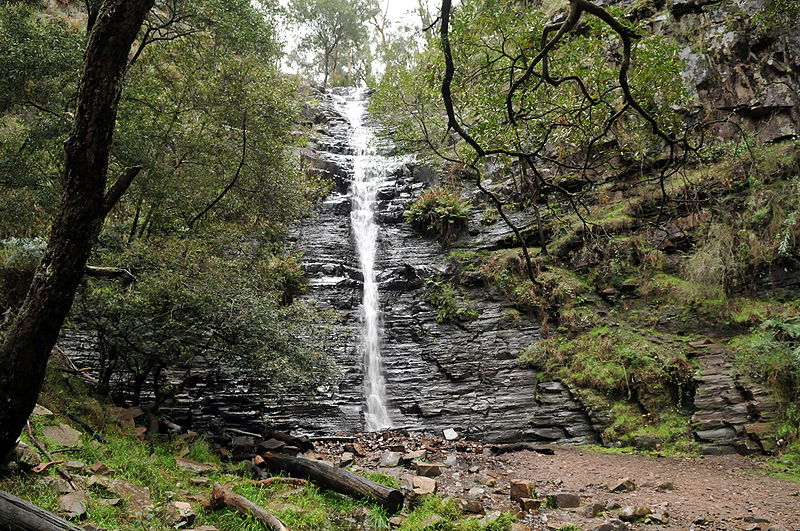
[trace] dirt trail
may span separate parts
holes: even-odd
[[[640,526],[644,528],[665,529],[767,529],[776,525],[800,531],[800,484],[777,479],[767,475],[757,461],[740,456],[712,456],[701,458],[656,458],[622,455],[611,455],[575,448],[557,448],[553,457],[525,451],[496,458],[506,470],[512,470],[514,475],[544,484],[563,482],[563,490],[575,492],[590,503],[614,502],[622,506],[657,506],[666,504],[670,523],[665,526]],[[549,519],[551,526],[557,520],[573,522],[588,530],[599,524],[600,520],[561,515],[555,510]],[[638,487],[632,493],[610,493],[606,484],[626,477],[632,479]],[[662,483],[672,483],[672,490],[656,489]]]
[[[336,463],[344,453],[356,469],[377,470],[397,477],[410,489],[415,472],[415,463],[387,463],[387,456],[424,450],[426,462],[448,463],[436,478],[437,492],[446,496],[479,502],[485,511],[518,511],[518,505],[509,498],[510,480],[523,479],[533,483],[540,498],[559,491],[580,496],[581,507],[569,509],[544,509],[535,514],[521,514],[520,522],[535,530],[556,529],[571,522],[586,531],[618,517],[623,508],[644,506],[663,517],[663,524],[646,518],[628,525],[628,529],[677,530],[800,530],[800,484],[771,477],[759,460],[735,455],[686,458],[663,458],[601,453],[595,450],[572,447],[551,446],[554,456],[524,450],[493,456],[488,445],[466,441],[449,441],[414,433],[361,434],[356,442],[326,443],[318,446],[318,456]],[[619,482],[628,477],[636,486],[629,492],[611,493],[609,486]],[[596,504],[600,514],[592,517],[590,508]]]

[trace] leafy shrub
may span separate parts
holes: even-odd
[[[136,279],[128,285],[102,280],[91,280],[81,292],[73,319],[83,328],[91,330],[98,340],[101,385],[125,399],[131,391],[133,401],[138,403],[146,384],[150,385],[158,403],[175,390],[165,388],[158,379],[165,369],[189,363],[194,359],[228,370],[238,367],[260,375],[258,379],[270,393],[278,395],[287,388],[314,389],[333,374],[333,362],[323,352],[325,316],[304,303],[289,304],[287,293],[298,290],[300,269],[294,256],[273,256],[262,259],[251,257],[233,258],[221,256],[206,244],[190,239],[167,239],[135,245],[119,254],[108,255],[104,259],[133,271]]]
[[[410,223],[419,227],[427,233],[434,234],[438,236],[443,245],[447,246],[466,228],[470,210],[469,203],[463,200],[457,192],[448,187],[430,188],[416,200],[404,214],[405,220]]]

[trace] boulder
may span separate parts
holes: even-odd
[[[580,498],[578,495],[571,493],[560,492],[548,494],[547,498],[550,502],[551,506],[559,509],[579,507],[581,503]]]
[[[402,456],[399,452],[383,452],[380,457],[380,462],[381,466],[386,467],[396,467],[399,463]]]
[[[440,463],[434,463],[416,462],[415,465],[417,474],[421,476],[432,477],[436,477],[442,474],[447,465]]]
[[[182,528],[193,525],[196,518],[196,515],[191,506],[188,502],[178,501],[172,501],[167,504],[164,509],[166,514],[165,522],[172,527]]]
[[[592,531],[628,531],[630,528],[626,523],[618,519],[613,519],[605,522],[599,526],[595,527]]]
[[[214,470],[214,467],[210,465],[186,459],[179,457],[175,458],[176,464],[180,469],[196,474],[201,474],[210,472]]]
[[[437,485],[436,480],[428,477],[420,476],[414,476],[412,479],[412,483],[413,493],[421,496],[435,493],[437,489]]]
[[[459,438],[459,434],[454,429],[450,428],[443,430],[443,437],[448,441],[454,441],[458,439]]]
[[[68,425],[63,423],[55,426],[47,426],[43,427],[42,431],[45,437],[52,442],[58,445],[66,447],[80,447],[81,443],[80,438],[82,433]]]
[[[68,518],[81,518],[86,514],[87,510],[88,497],[85,491],[74,491],[58,497],[58,504],[61,513]]]
[[[341,454],[339,461],[339,467],[346,467],[352,465],[354,461],[355,457],[353,453],[349,452],[345,452]]]
[[[405,464],[409,464],[417,460],[424,461],[427,457],[427,451],[424,449],[414,451],[405,453],[401,458],[401,462]]]
[[[485,514],[485,509],[483,505],[480,501],[476,500],[472,500],[461,499],[459,502],[459,507],[462,512],[476,514]]]
[[[97,462],[92,465],[88,467],[88,470],[94,474],[101,475],[109,475],[113,472],[111,468],[101,462]]]
[[[618,516],[622,520],[628,522],[632,522],[648,516],[652,511],[649,507],[645,506],[625,506],[620,512]]]
[[[629,478],[623,478],[623,479],[609,484],[607,489],[611,492],[618,493],[632,492],[635,491],[637,487],[634,481]]]
[[[539,499],[527,498],[522,498],[520,501],[520,505],[523,511],[530,513],[537,513],[541,507],[543,501]]]
[[[535,496],[535,483],[521,479],[512,479],[510,483],[510,497],[512,501],[520,502],[523,498],[530,498]]]

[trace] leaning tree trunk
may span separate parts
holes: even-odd
[[[107,213],[125,191],[137,172],[136,168],[128,169],[106,193],[109,153],[123,81],[131,48],[145,16],[155,0],[106,0],[99,11],[88,40],[78,95],[76,115],[74,127],[65,144],[66,153],[61,202],[51,230],[47,249],[33,279],[25,300],[0,343],[0,457],[6,456],[13,446],[34,406],[43,381],[48,357],[71,305],[90,253]]]

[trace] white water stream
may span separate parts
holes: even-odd
[[[367,431],[377,431],[390,427],[391,422],[386,405],[386,394],[381,353],[380,301],[375,266],[378,241],[378,228],[375,221],[375,211],[378,188],[385,182],[390,171],[398,165],[397,161],[377,154],[374,131],[366,122],[368,97],[366,90],[356,89],[345,97],[333,99],[351,126],[349,145],[353,152],[353,169],[351,227],[363,275],[363,296],[361,308],[361,335],[359,348],[364,360],[365,426]]]

